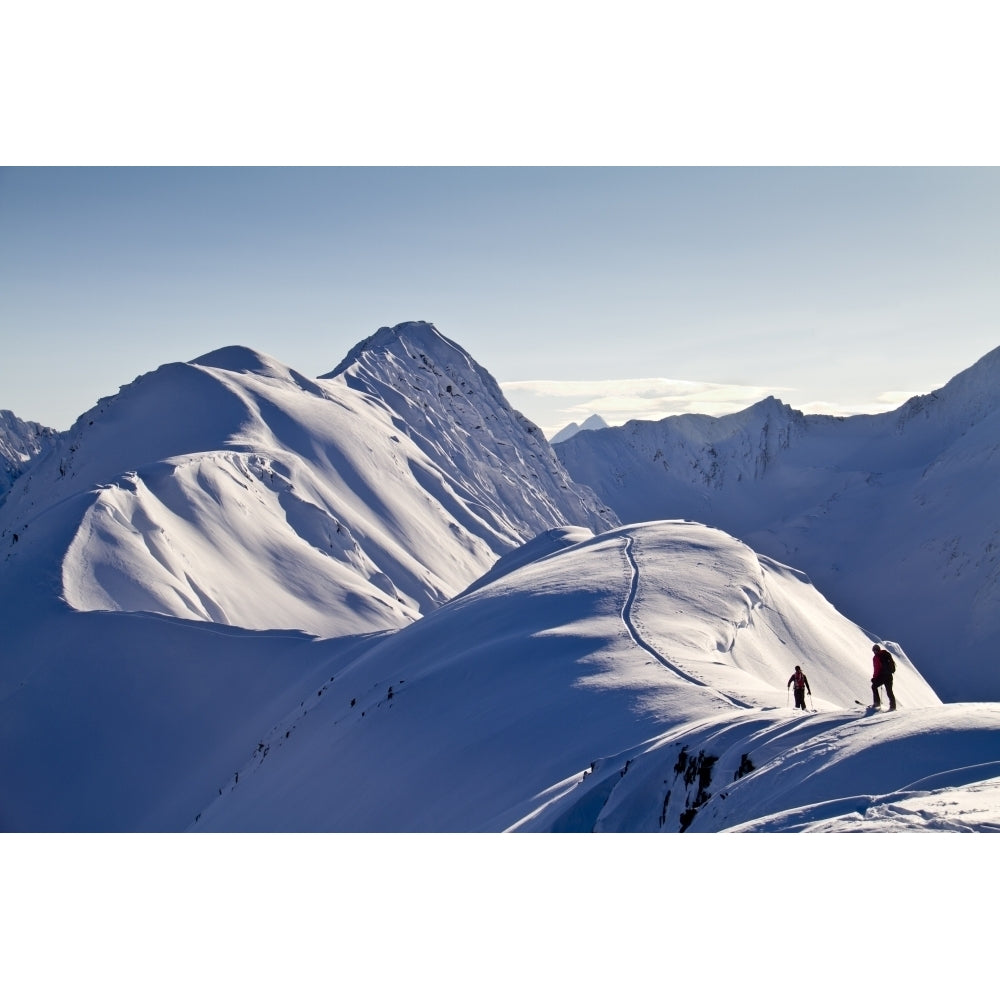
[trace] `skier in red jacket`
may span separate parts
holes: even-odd
[[[806,676],[799,665],[796,665],[794,672],[789,679],[786,685],[786,688],[794,684],[795,707],[806,711],[805,694],[807,690],[811,697],[811,690]]]
[[[877,709],[881,707],[879,692],[879,687],[884,687],[889,701],[889,711],[896,711],[896,704],[893,692],[893,684],[894,662],[890,653],[876,644],[872,647],[873,655],[873,676],[872,681],[873,701],[872,708]]]

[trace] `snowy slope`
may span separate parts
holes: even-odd
[[[268,757],[249,752],[239,779],[205,805],[191,830],[327,830],[360,831],[640,830],[725,829],[770,817],[771,828],[782,829],[781,811],[807,806],[868,796],[874,805],[916,781],[927,791],[965,783],[963,775],[929,776],[970,766],[969,780],[978,783],[1000,776],[996,705],[964,712],[943,706],[896,644],[898,713],[866,717],[854,699],[869,697],[871,637],[844,618],[797,573],[755,553],[719,531],[684,522],[630,525],[581,541],[554,535],[524,562],[367,649],[302,707],[280,721],[265,740]],[[744,753],[751,758],[757,788],[769,764],[787,789],[806,755],[816,765],[833,745],[841,756],[835,780],[803,779],[796,795],[745,797],[741,809],[714,811],[727,801]],[[796,662],[806,666],[816,714],[788,708],[786,682]],[[698,767],[710,750],[721,762],[702,788]],[[1000,820],[1000,786],[988,790],[991,811],[981,826]],[[875,776],[869,758],[878,748],[886,758]]]
[[[538,448],[529,425],[493,394],[479,402],[480,418],[499,430],[454,432],[467,482],[448,459],[451,435],[407,434],[407,420],[370,392],[350,388],[341,377],[312,380],[249,348],[233,347],[145,374],[82,416],[17,482],[0,511],[0,598],[5,610],[4,656],[0,664],[0,746],[7,762],[0,811],[1,829],[182,829],[220,774],[236,773],[246,744],[253,743],[283,714],[319,688],[335,652],[311,636],[356,636],[334,644],[337,651],[410,622],[473,582],[505,552],[571,518],[606,526],[609,517],[587,507],[586,491],[576,491],[546,445]],[[449,403],[420,407],[427,424],[450,428]],[[493,450],[505,461],[471,461]]]
[[[58,436],[58,432],[35,422],[21,420],[9,410],[0,410],[0,504],[14,481],[34,458],[50,448]]]
[[[0,819],[0,831],[57,832],[174,831],[183,828],[207,799],[242,766],[247,750],[285,713],[329,678],[329,664],[336,650],[358,639],[316,640],[300,633],[244,630],[162,616],[100,612],[78,613],[64,607],[46,607],[15,601],[16,614],[33,617],[34,626],[5,636],[3,684],[0,688],[0,752],[5,760]]]
[[[992,652],[1000,641],[1000,529],[996,517],[1000,471],[1000,348],[932,394],[915,398],[893,413],[845,418],[804,415],[770,398],[728,417],[681,416],[578,434],[554,448],[574,478],[593,487],[625,521],[681,516],[720,526],[759,550],[805,571],[821,591],[852,619],[899,637],[941,696],[950,700],[1000,697],[1000,675],[994,670]]]

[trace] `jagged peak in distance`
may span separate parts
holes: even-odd
[[[550,440],[550,444],[556,444],[571,437],[580,431],[599,430],[609,426],[603,418],[598,414],[593,414],[580,423],[572,422],[554,435]]]

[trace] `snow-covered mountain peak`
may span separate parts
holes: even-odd
[[[394,414],[393,422],[399,432],[411,438],[448,476],[450,490],[474,496],[478,514],[497,526],[508,525],[509,537],[522,540],[557,524],[580,524],[598,532],[618,523],[617,516],[588,489],[571,481],[538,426],[511,407],[493,376],[458,345],[443,336],[431,323],[415,322],[384,328],[355,346],[333,371],[319,379],[325,383],[340,384],[380,402]]]
[[[268,376],[287,377],[290,370],[274,358],[250,348],[237,345],[216,349],[189,362],[193,365],[238,373],[256,374]]]
[[[464,349],[441,334],[433,324],[425,321],[407,321],[391,327],[381,327],[375,333],[356,344],[335,369],[321,378],[334,378],[361,361],[369,361],[377,357],[393,357],[404,361],[408,358],[413,361],[434,362],[441,366],[458,364],[462,367],[475,368],[475,363]]]
[[[989,352],[968,368],[954,376],[938,391],[937,396],[946,396],[953,393],[969,398],[984,396],[989,398],[995,406],[1000,404],[1000,345]]]
[[[802,416],[802,412],[785,403],[773,395],[769,395],[739,412],[747,418],[774,417],[793,420]]]

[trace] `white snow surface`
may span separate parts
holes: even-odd
[[[1000,710],[996,705],[944,706],[895,643],[886,643],[896,656],[898,712],[867,715],[854,699],[870,697],[870,637],[843,617],[796,572],[763,557],[718,530],[687,522],[655,522],[616,529],[574,544],[555,538],[552,552],[516,567],[370,647],[277,724],[232,780],[204,809],[190,830],[497,831],[705,832],[738,829],[868,828],[866,812],[910,829],[994,829],[1000,816]],[[806,713],[789,707],[786,683],[796,663],[804,665],[813,693]],[[912,803],[948,789],[952,797],[976,796],[974,815],[943,805],[940,817]],[[705,780],[697,762],[715,758]],[[745,756],[754,769],[737,777]]]
[[[625,524],[564,473],[537,429],[508,408],[490,376],[429,324],[404,324],[361,342],[329,376],[311,380],[247,348],[230,348],[147,374],[99,405],[18,479],[0,510],[0,599],[5,610],[4,656],[0,666],[0,829],[7,831],[599,831],[686,832],[995,830],[1000,819],[1000,719],[994,702],[943,703],[901,636],[852,623],[800,572],[716,528],[678,518]],[[875,639],[895,655],[898,712],[866,715]],[[793,709],[786,681],[800,663],[812,687],[808,712]]]
[[[804,570],[820,590],[853,620],[901,638],[939,694],[947,700],[1000,699],[1000,677],[994,653],[1000,643],[1000,489],[1000,347],[932,394],[914,398],[892,413],[844,418],[805,415],[771,398],[725,418],[685,415],[574,435],[554,448],[575,480],[590,485],[626,522],[683,517],[718,526],[764,553]]]

